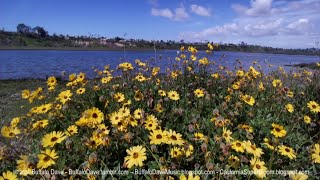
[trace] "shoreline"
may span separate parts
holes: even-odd
[[[89,47],[85,48],[67,47],[20,47],[14,46],[16,47],[0,47],[0,51],[5,50],[38,50],[57,51],[124,51],[124,49],[123,48],[119,48],[99,47],[95,47],[91,48]],[[300,56],[298,55],[309,56],[320,56],[319,54],[299,54],[285,53],[267,52],[257,51],[253,52],[249,51],[242,51],[222,50],[217,50],[216,52],[231,52],[250,53],[254,53],[273,54],[293,55],[296,56],[294,55]],[[154,51],[154,49],[152,48],[126,48],[125,51]],[[156,51],[176,50],[177,49],[156,49]],[[204,50],[198,50],[201,51],[206,51]]]
[[[49,50],[70,51],[124,51],[124,49],[122,48],[82,48],[64,47],[63,48],[57,47],[0,47],[0,51],[3,50]],[[125,51],[154,51],[154,49],[148,48],[126,48]],[[162,50],[158,50],[156,51],[160,51]]]
[[[320,69],[320,66],[317,65],[317,63],[298,63],[300,64],[284,65],[285,66],[293,67],[302,68],[317,69]]]

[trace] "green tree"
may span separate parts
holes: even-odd
[[[34,28],[33,27],[33,31],[39,36],[43,38],[47,37],[48,36],[48,32],[42,27],[38,26]]]
[[[17,25],[17,32],[23,34],[33,33],[32,32],[32,28],[31,27],[26,25],[22,23],[21,23]]]

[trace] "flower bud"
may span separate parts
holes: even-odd
[[[88,160],[90,164],[94,164],[97,160],[97,154],[96,153],[92,153],[89,155],[89,159]]]

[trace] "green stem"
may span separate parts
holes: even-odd
[[[159,170],[161,168],[161,164],[160,163],[151,150],[146,144],[139,136],[138,138],[148,150],[156,161],[159,167]]]

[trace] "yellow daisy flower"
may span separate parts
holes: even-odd
[[[250,160],[250,164],[254,174],[259,178],[263,178],[266,177],[267,168],[265,166],[265,162],[255,158],[254,158]]]
[[[65,90],[67,91],[63,91],[59,94],[57,99],[63,104],[67,104],[65,103],[68,102],[70,99],[71,101],[72,94],[70,90]]]
[[[161,96],[166,96],[166,92],[163,90],[158,90],[158,94]]]
[[[43,147],[53,147],[55,144],[60,143],[64,140],[66,139],[66,137],[64,133],[60,131],[54,131],[50,133],[45,135],[44,136],[42,139],[42,143]]]
[[[290,113],[291,113],[295,110],[294,109],[293,105],[289,103],[289,104],[286,105],[286,110]]]
[[[181,156],[182,154],[182,152],[180,148],[176,147],[172,148],[171,147],[170,154],[171,158],[177,158]]]
[[[224,138],[227,143],[232,142],[230,141],[234,138],[231,137],[232,133],[229,129],[228,131],[224,126],[223,128],[222,137]]]
[[[3,172],[1,177],[0,175],[0,180],[18,180],[18,179],[17,175],[10,171],[5,171],[7,172]]]
[[[204,93],[202,89],[198,89],[194,90],[194,95],[199,98],[202,97],[204,97]]]
[[[243,153],[245,150],[245,144],[242,142],[238,140],[234,141],[233,141],[231,145],[231,148],[237,152],[239,152]]]
[[[309,108],[311,112],[315,113],[319,113],[320,112],[320,108],[319,104],[314,101],[309,101],[307,104],[307,105]]]
[[[38,154],[38,156],[39,162],[38,160],[37,168],[43,169],[51,166],[55,164],[55,159],[57,159],[59,157],[55,151],[55,150],[46,149],[45,151],[41,151],[41,152],[42,153]]]
[[[101,79],[101,83],[104,84],[105,84],[109,83],[112,79],[112,77],[110,76],[106,77],[104,77]]]
[[[144,97],[141,91],[140,90],[136,90],[138,91],[135,91],[135,93],[134,97],[135,101],[139,101],[143,100],[143,96]]]
[[[168,97],[172,100],[176,101],[180,99],[180,98],[179,94],[175,91],[169,91],[168,93]]]
[[[158,126],[158,123],[154,121],[146,121],[145,126],[146,129],[150,131],[156,130]]]
[[[290,159],[294,159],[296,158],[296,154],[293,149],[284,145],[280,145],[278,148],[279,153],[282,155],[289,157]]]
[[[274,81],[273,79],[272,85],[273,83],[273,87],[281,87],[282,85],[282,83],[280,79],[275,79]]]
[[[114,98],[117,102],[121,102],[125,100],[125,97],[123,93],[117,92],[119,93],[114,94],[113,98],[114,96]]]
[[[231,167],[235,168],[239,167],[240,163],[240,159],[236,156],[232,155],[228,158],[228,163]]]
[[[142,146],[135,146],[128,149],[126,151],[128,155],[128,156],[125,157],[125,163],[128,168],[130,168],[134,166],[137,166],[142,167],[143,165],[143,161],[147,160],[146,151],[146,149]]]
[[[264,143],[262,144],[267,145],[265,146],[271,150],[274,150],[275,148],[275,144],[267,138],[264,138]]]
[[[13,126],[7,127],[9,126],[4,126],[1,128],[1,132],[2,136],[9,138],[13,138],[17,136],[17,135],[21,133],[20,129],[19,129],[16,127],[11,127]]]
[[[42,120],[40,120],[32,124],[32,130],[43,128],[45,128],[49,123],[50,122],[46,119]]]
[[[205,140],[206,139],[204,135],[201,133],[194,133],[194,140]]]
[[[158,145],[162,143],[165,143],[167,140],[167,134],[162,131],[163,130],[152,130],[154,131],[150,132],[149,138],[150,140],[150,144],[153,144]]]
[[[21,95],[23,99],[28,99],[29,98],[31,93],[30,92],[29,90],[23,90],[21,94]]]
[[[312,123],[311,122],[311,118],[309,116],[305,115],[304,118],[304,122],[308,124]]]
[[[48,78],[47,83],[48,86],[55,86],[57,83],[57,81],[55,77],[53,76],[52,76]]]
[[[33,168],[30,161],[29,162],[29,157],[26,155],[21,155],[19,160],[15,161],[17,162],[17,170],[21,171],[18,173],[23,176],[31,175],[32,173],[32,168]]]
[[[289,178],[292,180],[307,180],[308,179],[308,175],[304,174],[305,173],[298,171],[300,172],[295,173],[297,172],[291,173],[289,173]]]
[[[243,101],[251,106],[253,106],[255,104],[255,100],[252,96],[248,95],[245,95],[240,98],[243,100]]]
[[[84,93],[85,93],[86,89],[84,88],[81,88],[77,89],[76,93],[80,95]]]
[[[180,175],[179,180],[200,180],[200,177],[197,175],[193,176],[193,175],[192,171],[189,171],[188,174],[188,179],[184,174]]]
[[[251,141],[246,141],[245,144],[246,148],[244,149],[248,152],[246,153],[252,154],[256,157],[258,158],[261,157],[262,153],[263,155],[264,153],[261,148],[256,147],[256,145],[251,143]]]
[[[312,151],[311,158],[314,163],[319,163],[320,165],[320,144],[314,144],[313,149],[312,147]]]
[[[194,147],[190,144],[185,143],[184,146],[184,148],[182,148],[182,152],[183,151],[185,156],[188,157],[189,157],[193,154],[194,150]]]
[[[180,133],[176,133],[176,132],[170,129],[168,132],[167,136],[168,138],[167,140],[167,144],[178,145],[183,145],[184,141],[182,138],[182,135]]]
[[[19,123],[20,122],[20,118],[18,117],[13,118],[10,123],[10,124],[12,127],[16,127]]]
[[[121,116],[126,117],[130,115],[130,109],[126,107],[123,107],[119,109],[118,112],[121,113]]]
[[[76,125],[72,125],[68,127],[66,132],[65,132],[67,136],[71,136],[78,133],[78,129]]]
[[[89,120],[89,122],[93,124],[94,125],[100,124],[104,119],[104,115],[98,108],[94,107],[92,108],[87,110],[83,113],[85,114],[84,117]]]
[[[135,110],[133,114],[134,114],[134,118],[137,119],[141,119],[143,115],[143,110],[139,108]]]
[[[271,135],[272,134],[276,137],[284,137],[286,135],[286,131],[283,126],[276,124],[272,123],[273,130],[271,131]]]

